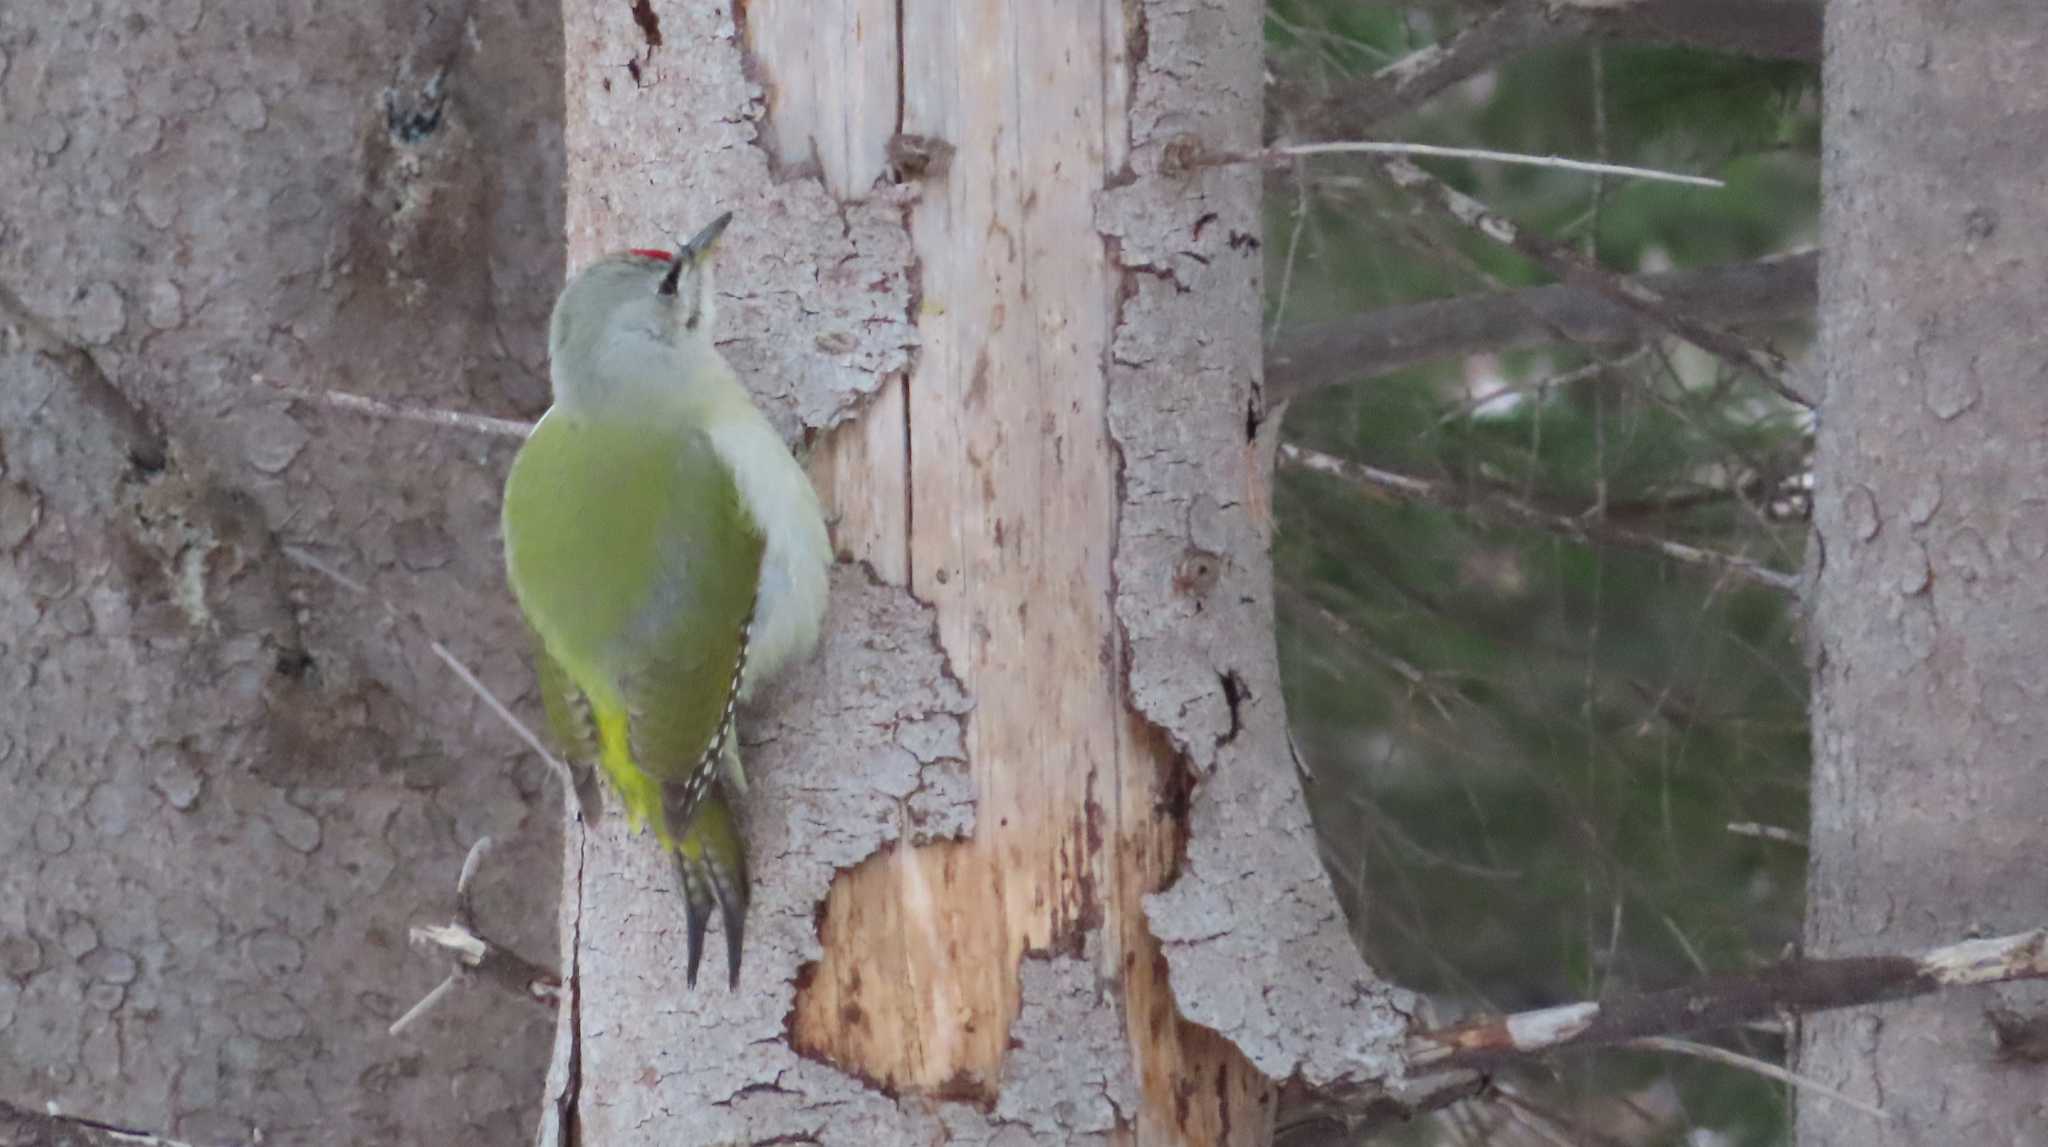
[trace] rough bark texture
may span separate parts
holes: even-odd
[[[853,0],[805,4],[678,2],[567,7],[571,259],[731,208],[739,213],[722,264],[728,350],[747,379],[782,405],[791,433],[829,428],[871,393],[857,420],[822,439],[813,469],[836,509],[838,548],[868,565],[839,574],[827,650],[753,719],[748,810],[759,889],[740,994],[681,992],[680,911],[660,860],[609,821],[574,846],[564,919],[579,1001],[558,1043],[553,1134],[590,1143],[800,1138],[829,1142],[1262,1142],[1272,1075],[1391,1075],[1404,1019],[1353,950],[1316,855],[1283,735],[1265,554],[1271,429],[1258,400],[1258,179],[1253,171],[1181,171],[1184,156],[1254,144],[1259,104],[1259,5],[1249,2]]]
[[[1146,55],[1134,76],[1129,166],[1102,199],[1098,225],[1111,242],[1120,274],[1117,321],[1110,357],[1109,425],[1119,449],[1116,610],[1124,641],[1127,699],[1173,746],[1172,769],[1185,770],[1196,787],[1184,862],[1169,891],[1149,899],[1145,910],[1172,970],[1174,996],[1186,1018],[1224,1034],[1268,1077],[1301,1076],[1311,1082],[1394,1077],[1407,1020],[1405,995],[1374,977],[1359,959],[1319,859],[1288,745],[1272,628],[1269,479],[1280,419],[1267,416],[1260,388],[1259,314],[1259,192],[1255,171],[1181,166],[1187,155],[1256,145],[1262,57],[1258,5],[1144,5]]]
[[[0,1098],[202,1142],[325,1144],[511,1142],[530,1126],[548,1027],[542,1010],[466,992],[399,1040],[383,1031],[443,971],[406,950],[407,924],[445,916],[465,847],[486,832],[503,840],[477,890],[494,931],[544,959],[553,850],[545,775],[403,625],[286,556],[298,546],[403,604],[509,698],[526,688],[495,544],[496,485],[512,444],[319,411],[277,399],[255,376],[531,418],[545,402],[542,332],[559,265],[558,17],[545,6],[169,2],[0,5],[0,614],[0,868]]]
[[[1971,929],[2014,931],[2048,919],[2048,887],[2040,878],[2040,838],[2048,807],[2041,762],[2048,712],[2040,667],[2048,657],[2048,381],[2038,313],[2048,290],[2048,156],[2013,141],[2048,138],[2048,100],[2038,76],[2048,38],[2048,11],[2029,0],[1979,0],[1937,6],[1899,0],[1831,4],[1828,16],[1821,342],[1829,384],[1818,444],[1815,748],[1809,952],[1822,957],[1922,946]],[[2003,986],[1818,1017],[1806,1022],[1798,1069],[1820,1082],[1882,1105],[1894,1118],[1880,1123],[1841,1105],[1800,1102],[1802,1144],[2032,1143],[2048,1140],[2039,1067],[1998,1061],[1987,1007],[2035,1015],[2048,1000],[2040,986]]]

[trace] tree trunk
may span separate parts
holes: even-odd
[[[0,1108],[77,1115],[202,1143],[383,1144],[506,1143],[526,1133],[548,1047],[545,1010],[470,991],[397,1039],[384,1029],[446,971],[406,949],[408,924],[446,916],[465,849],[482,833],[503,839],[478,882],[479,909],[498,934],[546,960],[550,933],[539,924],[555,856],[546,774],[442,666],[416,631],[299,559],[306,556],[397,601],[512,698],[526,679],[494,539],[498,480],[512,444],[338,413],[282,397],[264,379],[532,418],[546,404],[542,330],[559,272],[558,14],[527,4],[285,4],[254,0],[0,4],[0,631]]]
[[[1821,284],[1822,352],[1830,385],[1818,445],[1815,748],[1809,949],[1820,957],[1911,949],[1974,930],[2019,931],[2048,920],[2048,892],[2039,863],[2048,799],[2040,752],[2048,731],[2042,671],[2048,652],[2048,457],[2040,308],[2048,290],[2048,155],[2031,143],[2048,137],[2038,64],[2048,41],[2048,11],[2030,0],[1989,0],[1934,6],[1903,0],[1831,4],[1827,22],[1825,234]],[[1894,1118],[1881,1123],[1843,1105],[1801,1099],[1802,1145],[2048,1142],[2039,1067],[2000,1060],[1987,1008],[2037,1014],[2048,998],[2038,986],[2000,986],[1817,1017],[1804,1023],[1800,1071],[1885,1108]]]
[[[571,836],[561,930],[575,1004],[562,1013],[544,1140],[595,1144],[750,1140],[1257,1143],[1266,1139],[1275,1079],[1381,1078],[1391,1071],[1405,1002],[1359,962],[1318,861],[1287,748],[1272,641],[1267,484],[1275,428],[1259,392],[1259,185],[1254,171],[1195,162],[1256,144],[1261,84],[1260,4],[1084,0],[759,0],[567,6],[570,259],[683,232],[721,209],[738,213],[721,251],[722,343],[788,434],[821,437],[812,467],[835,510],[842,566],[821,656],[742,725],[752,786],[746,801],[756,888],[741,989],[682,991],[679,903],[660,856],[612,817]]]

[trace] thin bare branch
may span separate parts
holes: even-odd
[[[1548,512],[1502,494],[1470,492],[1450,484],[1393,472],[1342,459],[1292,443],[1282,443],[1278,449],[1281,464],[1340,478],[1367,495],[1466,511],[1552,532],[1586,543],[1608,544],[1654,554],[1667,559],[1732,574],[1779,592],[1796,593],[1802,584],[1798,575],[1776,571],[1750,558],[1707,549],[1615,526],[1596,518],[1585,518]]]
[[[387,1034],[397,1036],[435,1007],[456,987],[462,982],[463,974],[459,969],[451,972],[430,991],[388,1027]]]
[[[1478,1071],[1458,1070],[1407,1076],[1395,1083],[1357,1087],[1307,1095],[1289,1095],[1278,1116],[1273,1141],[1275,1147],[1355,1147],[1377,1132],[1489,1093],[1489,1079]]]
[[[450,960],[450,971],[436,987],[388,1027],[389,1035],[398,1035],[441,1002],[453,989],[473,978],[480,978],[527,998],[551,1006],[558,1004],[564,991],[559,974],[488,939],[477,931],[469,889],[492,842],[488,835],[476,841],[466,855],[457,880],[455,921],[445,925],[414,926],[408,931],[411,943],[436,951]],[[575,832],[580,826],[572,820],[565,830]]]
[[[1735,333],[1687,315],[1644,281],[1632,279],[1600,266],[1568,246],[1530,232],[1402,158],[1378,160],[1378,167],[1388,178],[1442,218],[1472,230],[1505,247],[1517,251],[1566,282],[1588,288],[1738,368],[1754,373],[1784,399],[1809,409],[1815,402],[1793,384],[1794,369],[1778,352]]]
[[[1618,387],[1633,388],[1657,405],[1664,408],[1705,437],[1721,445],[1757,474],[1769,472],[1768,460],[1756,457],[1748,446],[1718,427],[1701,422],[1683,405],[1675,402],[1625,369],[1623,359],[1609,356],[1599,347],[1581,343],[1580,348],[1601,368],[1599,374]],[[1399,232],[1423,250],[1453,266],[1459,267],[1496,294],[1515,297],[1500,279],[1434,230],[1403,218],[1396,221]],[[1667,373],[1673,372],[1661,342],[1651,341],[1642,347],[1664,361]],[[1560,341],[1571,341],[1568,334],[1553,325],[1545,324]],[[1762,511],[1745,503],[1743,509],[1762,520]],[[1532,436],[1539,433],[1543,422],[1539,419],[1530,422]]]
[[[1636,0],[1506,0],[1445,41],[1413,52],[1308,104],[1297,116],[1299,128],[1327,135],[1359,131],[1411,111],[1453,85],[1525,53],[1560,43],[1589,39],[1675,44],[1764,58],[1819,60],[1823,17],[1819,0]]]
[[[1634,311],[1585,286],[1558,284],[1501,293],[1489,292],[1375,310],[1348,317],[1281,330],[1266,357],[1266,386],[1277,401],[1327,386],[1355,382],[1440,359],[1564,342],[1588,345],[1638,343],[1661,329]],[[1638,277],[1639,282],[1677,310],[1705,322],[1734,326],[1790,320],[1811,314],[1816,301],[1817,253],[1811,251],[1781,258]]]
[[[519,955],[458,922],[453,924],[416,926],[409,929],[409,941],[447,956],[467,974],[473,974],[535,1001],[552,1004],[559,1000],[562,979],[554,971]]]
[[[1716,189],[1726,187],[1725,181],[1706,176],[1559,156],[1409,142],[1352,140],[1281,144],[1250,152],[1221,152],[1204,157],[1197,166],[1215,166],[1239,164],[1286,165],[1307,157],[1321,155],[1358,154],[1450,158],[1569,171],[1600,176],[1616,176]]]
[[[1881,1108],[1853,1097],[1775,1064],[1715,1046],[1671,1037],[1651,1036],[1628,1041],[1624,1046],[1646,1050],[1688,1055],[1720,1063],[1754,1073],[1848,1106],[1882,1120],[1891,1120],[1891,1116]]]
[[[0,1143],[30,1147],[181,1147],[190,1147],[186,1142],[87,1117],[65,1114],[52,1102],[45,1111],[37,1112],[0,1099]]]
[[[1216,154],[1203,160],[1202,165],[1250,164],[1285,164],[1302,157],[1338,154],[1366,154],[1450,158],[1569,171],[1597,175],[1609,175],[1717,189],[1726,186],[1724,181],[1710,177],[1642,167],[1535,154],[1407,142],[1373,141],[1325,141],[1295,144],[1280,144],[1253,152]]]
[[[1540,1113],[1505,1089],[1500,1089],[1499,1093],[1503,1099],[1510,1100],[1502,1105],[1512,1121],[1538,1139],[1552,1147],[1584,1147],[1584,1145],[1566,1136],[1546,1113]]]
[[[322,575],[351,592],[372,598],[393,619],[414,629],[426,639],[432,652],[518,737],[544,761],[563,786],[565,803],[580,820],[585,812],[574,774],[476,675],[437,639],[419,618],[402,610],[360,581],[345,574],[314,554],[300,547],[287,545],[281,548],[289,559]]]
[[[485,856],[493,844],[492,838],[487,835],[478,838],[466,856],[457,881],[455,917],[458,923],[471,928],[475,927],[475,909],[470,893],[471,886]]]
[[[1294,166],[1293,175],[1296,197],[1273,317],[1267,340],[1269,345],[1281,332],[1291,296],[1294,275],[1301,240],[1311,208],[1308,180],[1304,165],[1298,162]]]
[[[282,396],[383,419],[411,422],[522,440],[530,434],[533,423],[441,409],[405,406],[346,392],[300,387],[256,375],[252,381],[265,385]]]
[[[565,788],[565,800],[582,815],[581,798],[574,775],[567,765],[546,748],[540,738],[482,683],[476,675],[437,640],[432,640],[429,647],[483,702],[503,722],[531,749],[541,757]]]
[[[1804,835],[1782,827],[1752,822],[1731,822],[1724,827],[1731,834],[1767,840],[1805,848],[1808,842]]]

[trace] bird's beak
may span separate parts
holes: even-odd
[[[728,211],[714,219],[678,250],[675,262],[679,266],[686,260],[693,264],[702,260],[709,252],[732,220],[732,213]]]
[[[712,221],[693,237],[679,247],[658,287],[658,293],[670,297],[676,293],[681,273],[687,267],[695,267],[704,260],[732,219],[732,212],[725,212]]]

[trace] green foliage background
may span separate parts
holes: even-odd
[[[1787,596],[1697,568],[1500,524],[1475,511],[1374,501],[1335,479],[1284,470],[1277,492],[1282,671],[1325,850],[1363,947],[1380,972],[1429,995],[1444,1021],[1473,1010],[1517,1010],[1749,967],[1777,957],[1800,935],[1805,857],[1800,847],[1729,832],[1731,821],[1805,829],[1808,763],[1806,681],[1795,608]],[[1500,356],[1493,382],[1518,392],[1481,404],[1458,361],[1318,390],[1292,404],[1285,439],[1487,497],[1505,497],[1798,569],[1806,524],[1793,509],[1806,448],[1804,419],[1760,386],[1675,343],[1600,351],[1617,368],[1542,385],[1594,358],[1569,345]],[[1535,50],[1438,97],[1405,122],[1359,126],[1354,135],[1591,158],[1720,176],[1723,191],[1609,180],[1534,168],[1432,161],[1423,165],[1506,215],[1627,272],[1747,261],[1813,242],[1819,200],[1817,69],[1671,48],[1612,44]],[[1473,270],[1417,239],[1369,165],[1319,158],[1268,183],[1268,311],[1280,328],[1424,298],[1486,291]],[[1617,1134],[1616,1111],[1658,1116],[1628,1123],[1631,1143],[1681,1142],[1696,1128],[1758,1146],[1786,1141],[1783,1089],[1750,1073],[1667,1055],[1621,1052],[1563,1057],[1525,1080],[1594,1134]],[[1269,65],[1284,91],[1316,91],[1447,35],[1477,4],[1407,9],[1330,0],[1274,0],[1268,21]],[[1546,282],[1535,268],[1470,234],[1431,234],[1506,285]],[[1744,1054],[1780,1059],[1782,1037],[1752,1030],[1708,1037]],[[1758,333],[1797,353],[1807,332],[1795,324]]]

